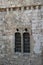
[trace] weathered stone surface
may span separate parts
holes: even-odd
[[[36,4],[34,5],[39,4],[43,4],[43,0],[39,1],[41,0],[0,0],[0,3],[1,7],[5,7],[14,6],[19,6],[28,5],[32,4],[30,5]],[[8,5],[7,6],[7,4],[8,4]]]
[[[0,6],[1,4],[0,9],[4,9],[4,7],[8,7],[8,8],[6,8],[7,11],[2,12],[4,11],[0,12],[0,65],[43,65],[43,61],[42,63],[43,57],[43,6],[42,5],[43,1],[41,0],[8,0],[10,1],[6,0],[0,0]],[[15,53],[14,49],[15,51],[15,32],[17,32],[16,28],[17,29],[18,27],[20,34],[21,32],[21,38],[23,39],[23,33],[25,32],[25,28],[27,28],[30,35],[30,48],[31,52],[28,54],[23,53],[23,49],[22,49],[21,53]],[[41,4],[41,9],[38,8],[39,4]],[[34,8],[35,7],[31,6],[32,4],[36,6],[35,10]],[[16,11],[15,9],[14,11],[13,8],[14,6],[14,8],[17,7]],[[21,9],[19,10],[18,6],[19,7],[20,5]],[[29,10],[29,6],[28,6],[26,5],[30,5],[30,8],[31,7]],[[25,9],[24,5],[25,6],[27,7]],[[9,9],[10,6],[10,9],[12,9],[12,10],[10,10]],[[21,41],[23,44],[23,40]],[[22,5],[23,7],[21,7]],[[21,47],[23,48],[23,46]]]

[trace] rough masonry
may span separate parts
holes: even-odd
[[[0,65],[43,65],[43,1],[41,0],[24,0],[26,1],[22,0],[15,0],[17,1],[13,0],[0,0]],[[27,28],[30,35],[30,53],[25,54],[24,52],[23,54],[23,33],[25,32],[25,28]],[[14,48],[15,50],[15,34],[17,31],[18,28],[19,30],[19,31],[21,34],[21,53],[15,53]]]

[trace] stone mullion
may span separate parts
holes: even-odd
[[[15,52],[15,33],[14,35],[14,54]]]
[[[21,51],[23,55],[23,32],[21,32]]]

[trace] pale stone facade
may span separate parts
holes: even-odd
[[[43,61],[42,63],[43,59],[43,0],[24,0],[26,1],[22,0],[0,0],[0,65],[21,65],[19,64],[24,65],[43,65]],[[23,33],[25,32],[25,28],[27,28],[30,35],[30,53],[25,53],[27,54],[23,53]],[[17,29],[18,27],[20,34],[21,32],[21,53],[15,53],[14,48],[15,50],[15,32],[17,32],[16,28]]]

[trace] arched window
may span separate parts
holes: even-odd
[[[15,52],[21,52],[21,34],[18,32],[16,32],[15,35]]]
[[[24,32],[26,33],[23,33],[23,52],[26,53],[30,53],[30,34],[28,32]]]

